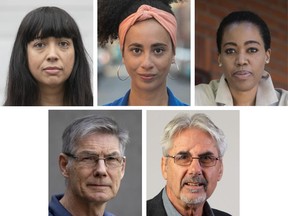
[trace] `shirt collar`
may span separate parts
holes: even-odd
[[[171,216],[169,215],[174,216],[181,216],[181,215],[175,208],[170,201],[168,197],[166,192],[166,188],[165,187],[162,193],[162,198],[165,210],[167,214],[167,215]]]
[[[162,192],[162,198],[165,210],[167,214],[167,215],[172,216],[180,216],[182,215],[178,212],[170,201],[167,195],[166,188],[164,188],[164,190]],[[215,216],[210,206],[207,201],[206,201],[203,208],[203,216]]]
[[[276,93],[274,89],[273,83],[270,75],[268,72],[264,71],[264,72],[258,86],[256,98],[256,106],[266,105],[270,105],[274,104],[278,102],[278,98]],[[233,105],[233,99],[230,91],[224,74],[221,77],[216,95],[216,99],[215,100],[218,105],[234,106]]]

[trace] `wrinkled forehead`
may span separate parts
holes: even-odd
[[[190,152],[196,154],[201,154],[208,151],[213,153],[218,154],[219,151],[217,143],[215,140],[208,132],[201,129],[195,128],[190,128],[181,132],[175,136],[172,143],[171,150],[175,153],[177,153],[181,151],[186,152]]]
[[[104,153],[115,152],[119,152],[120,154],[120,145],[118,137],[113,134],[105,133],[91,133],[93,134],[88,134],[78,140],[76,148],[77,150],[75,151],[84,151],[82,150],[92,151],[100,153],[100,152]]]

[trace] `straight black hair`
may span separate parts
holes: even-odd
[[[21,22],[14,44],[10,60],[7,88],[7,97],[4,105],[15,106],[38,105],[40,94],[37,82],[31,74],[28,66],[27,49],[27,44],[35,39],[41,38],[54,37],[58,38],[65,37],[72,39],[75,52],[75,60],[72,72],[65,84],[65,89],[63,101],[63,105],[75,105],[80,106],[89,105],[93,105],[93,97],[91,85],[91,70],[87,58],[89,57],[85,49],[80,32],[76,23],[72,17],[65,11],[56,7],[40,7],[28,13]]]
[[[217,45],[218,53],[221,53],[221,45],[223,37],[224,32],[227,27],[228,26],[235,23],[241,23],[246,22],[251,23],[258,27],[261,38],[262,37],[264,44],[265,50],[266,52],[269,48],[270,50],[271,42],[271,37],[269,29],[267,25],[263,19],[262,19],[256,14],[250,11],[236,11],[227,15],[221,22],[217,31],[217,37],[216,41]]]

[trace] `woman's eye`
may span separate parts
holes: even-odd
[[[59,44],[60,47],[64,48],[68,48],[70,44],[69,42],[65,41],[60,41]]]
[[[248,53],[254,53],[258,52],[258,49],[256,48],[249,48],[248,51]]]
[[[140,48],[132,48],[131,51],[135,54],[140,54],[141,52]]]
[[[45,47],[45,43],[41,42],[35,42],[33,46],[36,48],[40,48],[38,49]]]
[[[236,52],[235,49],[229,48],[225,50],[225,53],[229,55],[230,54],[232,54]]]
[[[154,53],[158,55],[163,53],[164,51],[164,49],[162,48],[156,48],[155,50],[154,48]]]

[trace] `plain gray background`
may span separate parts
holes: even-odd
[[[152,198],[157,195],[167,182],[162,178],[161,167],[161,163],[162,151],[160,143],[164,128],[178,113],[182,112],[191,114],[200,113],[204,113],[213,121],[215,125],[222,129],[227,138],[228,146],[224,158],[224,173],[214,192],[208,201],[211,207],[228,212],[234,216],[239,216],[239,160],[239,111],[228,110],[224,111],[175,111],[147,111],[147,200]]]
[[[117,215],[130,216],[141,215],[142,186],[142,144],[141,146],[142,138],[142,110],[81,110],[50,110],[49,113],[49,198],[51,195],[63,193],[65,189],[64,177],[60,174],[58,163],[58,157],[61,152],[62,146],[62,139],[61,141],[62,134],[65,129],[74,119],[86,116],[87,115],[95,114],[103,116],[107,116],[113,119],[118,123],[119,127],[123,128],[129,131],[130,141],[126,148],[126,158],[127,158],[125,175],[121,182],[121,186],[117,195],[113,200],[109,201],[106,209],[111,212]]]
[[[22,20],[26,14],[32,10],[42,6],[55,6],[59,7],[63,9],[71,15],[79,27],[83,42],[86,49],[92,60],[93,58],[93,39],[97,40],[93,38],[93,0],[25,0],[12,0],[6,1],[2,0],[0,3],[0,77],[1,75],[0,84],[0,106],[4,103],[5,92],[6,88],[6,84],[8,73],[8,67],[13,46],[16,36],[19,27]],[[91,65],[92,70],[92,61],[90,61]]]

